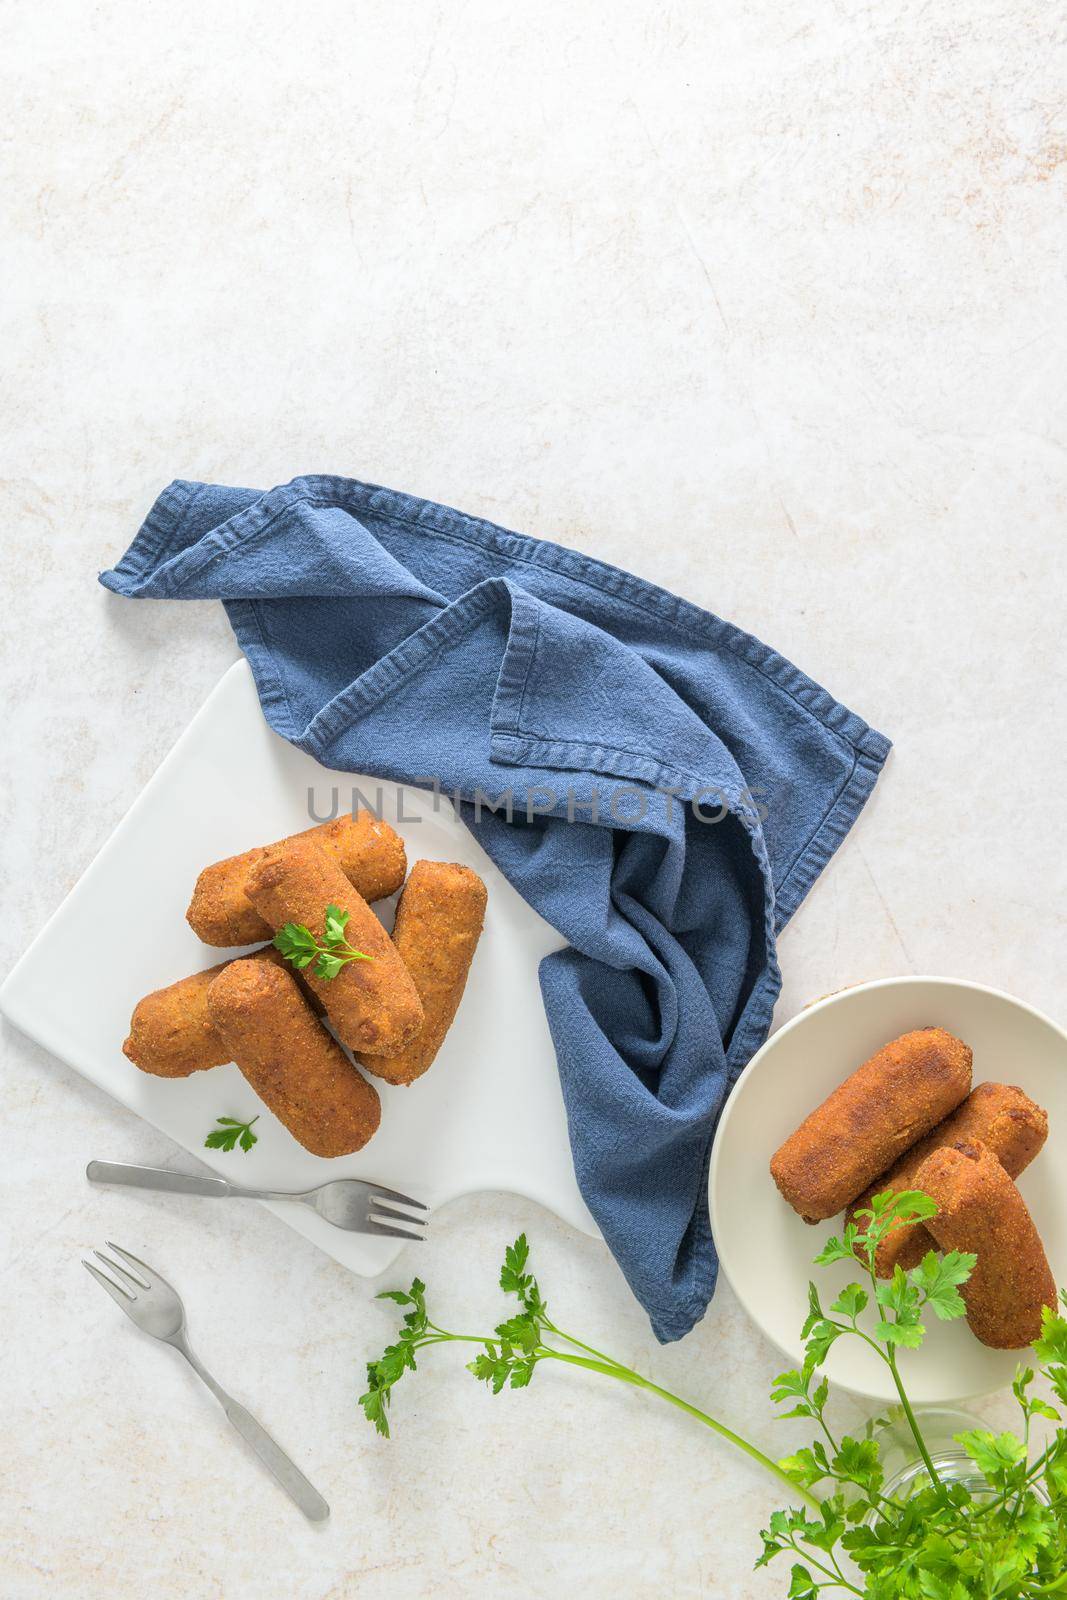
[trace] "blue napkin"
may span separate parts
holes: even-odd
[[[707,612],[634,576],[546,541],[521,536],[433,503],[346,479],[313,475],[267,492],[176,481],[160,495],[128,552],[100,581],[112,591],[136,598],[221,600],[254,674],[266,719],[278,733],[328,766],[458,793],[462,817],[509,880],[571,946],[543,960],[539,977],[560,1071],[578,1185],[659,1339],[680,1339],[705,1312],[718,1274],[705,1192],[711,1139],[729,1086],[767,1035],[780,982],[775,938],[856,818],[884,763],[890,743],[770,648]]]

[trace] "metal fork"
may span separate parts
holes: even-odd
[[[125,1265],[94,1249],[93,1253],[114,1278],[83,1258],[84,1266],[140,1329],[179,1351],[221,1404],[226,1416],[271,1472],[300,1510],[314,1523],[329,1517],[329,1505],[250,1413],[222,1389],[197,1358],[188,1344],[184,1306],[176,1290],[154,1269],[113,1242],[107,1241],[108,1248],[121,1258]]]
[[[429,1218],[426,1206],[420,1201],[380,1185],[354,1178],[336,1179],[307,1191],[293,1193],[237,1186],[222,1178],[186,1174],[165,1169],[93,1160],[87,1165],[86,1174],[90,1181],[213,1198],[248,1198],[301,1203],[310,1207],[329,1224],[348,1231],[419,1241],[424,1239]],[[390,1201],[427,1214],[414,1217],[389,1205]],[[396,1220],[408,1226],[396,1227]]]

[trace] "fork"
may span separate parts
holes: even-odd
[[[227,1417],[307,1518],[316,1523],[329,1517],[329,1505],[253,1416],[221,1387],[193,1353],[187,1338],[185,1312],[180,1296],[161,1274],[112,1241],[107,1241],[108,1248],[123,1260],[117,1262],[96,1249],[93,1254],[114,1276],[110,1276],[91,1262],[83,1259],[84,1266],[140,1329],[178,1350],[219,1401]]]
[[[262,1200],[295,1202],[309,1206],[329,1224],[348,1231],[413,1240],[424,1240],[428,1216],[411,1216],[390,1206],[389,1201],[426,1213],[428,1208],[421,1202],[384,1186],[353,1178],[331,1180],[308,1191],[288,1192],[242,1187],[221,1178],[187,1174],[164,1169],[94,1160],[88,1163],[85,1174],[93,1183],[108,1183],[181,1194],[219,1198],[250,1198]],[[398,1221],[409,1225],[405,1228],[394,1225]]]

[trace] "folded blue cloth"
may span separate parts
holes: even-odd
[[[577,1179],[589,1208],[661,1341],[681,1338],[702,1315],[714,1290],[718,1264],[708,1218],[706,1180],[712,1134],[730,1085],[767,1034],[780,981],[775,938],[856,818],[886,758],[890,743],[766,645],[680,598],[586,556],[393,491],[316,475],[264,492],[177,481],[161,494],[125,557],[100,582],[128,597],[221,600],[251,666],[269,725],[326,765],[459,793],[464,821],[516,888],[571,946],[543,960],[539,977],[561,1077]]]

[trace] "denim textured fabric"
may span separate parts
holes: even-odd
[[[718,1265],[708,1217],[706,1182],[711,1139],[729,1086],[767,1035],[780,982],[775,938],[856,818],[884,763],[890,743],[770,648],[712,615],[636,577],[549,542],[518,535],[438,505],[346,479],[313,475],[267,492],[176,481],[160,495],[128,552],[100,581],[114,592],[138,598],[222,601],[254,674],[266,718],[277,732],[330,767],[459,792],[464,820],[512,884],[570,944],[541,963],[540,981],[562,1081],[577,1183],[660,1340],[680,1339],[703,1313],[713,1293]],[[509,789],[513,815],[486,807]]]

